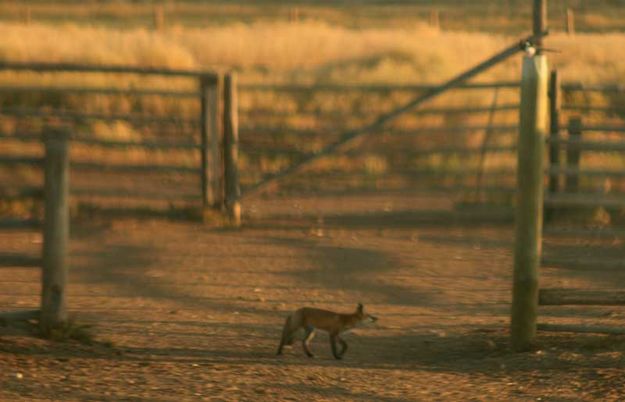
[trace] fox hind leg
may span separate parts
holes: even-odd
[[[307,356],[311,358],[314,357],[314,356],[310,350],[309,345],[310,341],[311,342],[315,335],[315,328],[311,326],[307,326],[305,334],[304,339],[302,342],[303,348]]]
[[[282,350],[284,345],[291,345],[293,342],[293,336],[291,332],[291,316],[290,316],[286,318],[285,324],[283,330],[281,339],[280,344],[278,348],[277,355],[281,355],[282,354]]]

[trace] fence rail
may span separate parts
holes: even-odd
[[[219,73],[212,71],[204,71],[177,69],[173,69],[150,67],[144,67],[120,65],[95,65],[68,63],[24,62],[10,62],[4,61],[0,63],[0,71],[23,71],[43,73],[103,73],[124,74],[153,75],[171,77],[187,77],[191,78],[206,77],[215,83],[219,78]]]
[[[33,94],[42,93],[65,94],[90,95],[106,95],[129,96],[153,96],[164,97],[187,98],[196,98],[200,96],[200,91],[191,91],[160,89],[128,88],[94,87],[58,86],[2,86],[0,89],[0,94]]]
[[[198,126],[202,121],[198,119],[187,119],[176,117],[157,117],[144,115],[130,114],[94,113],[77,112],[64,110],[43,110],[27,108],[9,108],[5,107],[0,109],[0,115],[23,117],[29,117],[52,118],[64,120],[81,120],[122,121],[147,124],[160,124],[187,125]]]
[[[366,92],[382,92],[397,91],[418,92],[429,91],[437,88],[438,86],[434,84],[399,84],[395,85],[389,84],[370,85],[352,84],[302,84],[298,85],[292,84],[273,84],[243,83],[238,87],[243,91],[260,91],[283,92],[301,92],[320,91],[343,92],[353,91]],[[499,82],[471,83],[459,84],[454,88],[464,90],[485,89],[518,89],[520,84],[514,81],[503,81]]]

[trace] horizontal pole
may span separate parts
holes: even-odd
[[[164,200],[199,201],[201,198],[201,194],[173,192],[172,194],[156,191],[144,191],[136,189],[132,190],[109,188],[100,188],[74,187],[70,189],[71,196],[88,197],[115,198],[127,198],[149,200]]]
[[[240,144],[239,152],[243,155],[256,156],[278,156],[282,155],[299,156],[303,156],[313,153],[307,151],[284,147],[280,148],[274,147],[269,144],[262,144],[246,143],[242,141]],[[266,148],[260,148],[262,147],[268,147]]]
[[[556,144],[570,148],[582,149],[589,151],[617,152],[621,151],[625,151],[625,143],[619,142],[596,141],[572,140],[561,139],[555,140],[551,139],[547,139],[547,143]]]
[[[619,290],[604,290],[600,291],[592,290],[570,289],[541,289],[539,292],[539,305],[555,305],[559,306],[564,305],[599,305],[610,306],[625,305],[625,291]]]
[[[422,185],[419,189],[426,189],[430,191],[442,194],[475,193],[478,189],[475,185],[460,184],[440,185],[429,185],[420,181],[423,178],[415,178],[417,184]],[[516,187],[488,186],[483,186],[478,190],[483,194],[501,195],[508,196],[513,196],[516,192]],[[342,180],[352,180],[352,178],[342,177],[329,177],[325,176],[324,179],[327,184],[331,179]],[[247,188],[254,188],[257,183],[249,183],[249,182],[241,186],[243,190]],[[356,191],[359,191],[356,189],[347,189],[340,194]],[[243,172],[242,179],[248,179],[245,175],[246,172]],[[382,175],[379,179],[385,179]],[[366,184],[364,178],[363,179],[363,184]]]
[[[620,270],[625,269],[625,261],[621,259],[602,260],[595,258],[587,258],[583,259],[579,258],[543,258],[541,261],[542,266],[562,267],[566,267],[566,269],[575,270],[580,270],[590,272],[597,269],[612,270]]]
[[[190,143],[158,141],[120,141],[104,140],[82,136],[71,135],[70,139],[72,142],[96,146],[116,148],[123,147],[121,148],[130,147],[152,149],[182,149],[195,150],[200,149],[201,145]]]
[[[10,156],[2,155],[0,158],[0,165],[35,165],[40,166],[43,162],[43,157],[36,157],[14,156]]]
[[[612,240],[616,238],[625,238],[625,230],[612,228],[600,227],[580,228],[582,227],[555,227],[551,226],[545,228],[544,233],[551,236],[574,237],[590,237],[595,240],[600,239],[608,239]]]
[[[5,199],[11,199],[34,198],[43,198],[43,187],[39,186],[39,187],[30,186],[32,187],[12,188],[8,188],[0,187],[0,198]]]
[[[537,329],[541,331],[552,332],[586,333],[609,334],[625,334],[625,328],[621,327],[601,326],[574,325],[566,324],[541,324],[537,324]]]
[[[34,256],[25,254],[15,253],[2,253],[0,256],[0,267],[26,267],[30,268],[35,267],[41,267],[42,263],[42,259],[41,256]]]
[[[625,170],[592,169],[585,169],[562,167],[552,167],[547,170],[548,174],[552,176],[557,176],[561,175],[568,176],[578,176],[601,177],[625,177]]]
[[[625,126],[609,126],[605,125],[601,126],[597,125],[585,125],[581,127],[582,131],[608,132],[612,132],[625,133]]]
[[[69,86],[65,87],[57,86],[0,86],[0,93],[4,94],[27,93],[60,93],[83,94],[121,95],[126,96],[154,96],[184,98],[198,98],[201,94],[196,91],[179,91],[160,89],[119,88],[99,87],[79,87]]]
[[[31,62],[11,62],[5,61],[0,63],[0,70],[11,71],[26,71],[44,73],[52,72],[57,73],[73,72],[82,73],[104,73],[169,76],[188,77],[194,78],[202,76],[209,77],[217,82],[218,73],[211,71],[202,71],[178,69],[170,69],[147,67],[143,67],[116,65],[98,65],[65,63]]]
[[[9,324],[13,322],[17,322],[35,320],[39,319],[40,315],[40,310],[23,310],[25,311],[5,312],[0,312],[0,323]]]
[[[590,84],[576,83],[570,82],[572,83],[564,83],[561,88],[566,91],[576,91],[599,92],[605,92],[618,93],[625,92],[625,86],[616,84],[607,84],[603,85],[599,84]]]
[[[134,147],[152,149],[184,149],[195,150],[200,148],[200,145],[192,143],[168,141],[119,141],[99,139],[81,134],[77,135],[73,134],[69,136],[72,142],[90,145],[115,148],[116,147]],[[13,140],[23,142],[41,142],[41,134],[23,133],[13,134],[11,135],[0,133],[0,139]]]
[[[20,230],[25,228],[34,229],[41,229],[43,223],[39,220],[33,219],[15,219],[8,218],[4,219],[0,219],[0,228],[5,230],[7,229],[11,230],[12,229],[18,229]]]
[[[241,113],[250,114],[262,114],[263,117],[281,117],[297,115],[306,115],[322,117],[329,117],[344,118],[346,114],[352,116],[358,116],[367,117],[374,113],[383,113],[383,110],[369,110],[365,111],[361,110],[356,111],[316,110],[300,110],[296,111],[284,110],[277,110],[269,108],[249,108],[238,111]],[[493,107],[489,106],[477,107],[452,107],[430,108],[407,112],[407,115],[416,115],[457,114],[474,114],[507,111],[516,111],[520,108],[518,104],[504,104]]]
[[[479,169],[473,168],[460,170],[458,169],[441,169],[429,168],[425,169],[421,168],[410,169],[406,168],[400,169],[389,169],[389,171],[378,174],[367,172],[363,166],[361,169],[349,172],[340,170],[324,171],[311,171],[302,173],[300,177],[311,178],[322,178],[326,177],[337,178],[345,178],[370,176],[383,177],[387,177],[395,175],[430,176],[436,177],[440,176],[455,177],[459,178],[476,176],[480,173]],[[515,169],[501,168],[503,169],[495,169],[482,172],[485,178],[504,177],[508,177],[515,178]]]
[[[154,173],[168,173],[172,172],[179,173],[199,174],[200,172],[199,167],[188,167],[173,165],[123,165],[88,162],[70,162],[71,169],[82,170],[94,170],[102,172],[122,172],[131,173],[135,172]]]
[[[511,153],[517,150],[517,146],[488,146],[479,148],[475,147],[470,148],[461,146],[440,146],[442,147],[409,150],[402,153],[404,156],[415,157],[421,157],[431,155],[451,154],[456,155],[465,155],[469,156],[474,155],[480,156],[483,152],[488,153]],[[361,155],[365,152],[362,148],[358,150],[352,150],[342,153],[345,155],[350,155],[354,156]],[[391,147],[377,146],[372,152],[378,153],[394,149]],[[395,171],[391,167],[389,170]]]
[[[430,91],[439,87],[437,84],[409,84],[391,85],[387,84],[373,85],[345,84],[276,84],[244,83],[239,85],[239,89],[245,91],[268,91],[291,92],[302,92],[317,91],[340,92],[349,91],[372,92],[403,91]],[[514,81],[499,81],[501,82],[467,83],[458,85],[454,88],[461,89],[488,89],[503,88],[518,89],[521,83]]]
[[[610,196],[600,193],[590,193],[586,194],[572,193],[559,193],[555,194],[549,194],[545,196],[545,205],[560,207],[571,206],[587,206],[598,207],[600,206],[612,208],[616,208],[625,207],[625,196],[618,197],[614,196]]]
[[[613,113],[618,113],[622,112],[623,108],[611,107],[596,106],[582,105],[563,105],[561,109],[566,111],[587,112],[600,112],[608,114]]]
[[[492,133],[515,132],[518,130],[518,125],[494,125],[490,126],[484,125],[468,125],[464,126],[455,126],[423,127],[411,129],[394,129],[390,128],[382,131],[380,133],[402,136],[418,135],[441,134],[453,134],[472,133],[478,131],[488,131]]]
[[[85,113],[62,110],[44,110],[32,108],[9,107],[0,108],[0,115],[28,117],[52,117],[57,119],[70,120],[88,119],[89,120],[116,121],[120,120],[137,123],[180,124],[186,124],[195,126],[199,124],[199,120],[195,119],[186,119],[167,117],[160,117],[145,116],[133,114],[119,114],[97,113]]]
[[[23,142],[41,142],[42,139],[41,134],[26,133],[20,132],[21,133],[12,134],[0,133],[0,139],[4,139],[9,140]]]
[[[447,127],[443,126],[431,127],[419,127],[411,129],[402,129],[384,128],[380,127],[378,133],[401,136],[433,134],[457,134],[488,130],[492,132],[513,132],[519,129],[517,125],[481,126],[474,126],[468,125],[466,126],[453,126]],[[331,137],[335,137],[339,134],[320,129],[300,129],[289,127],[280,128],[264,126],[243,126],[240,131],[245,135],[260,134],[267,135],[286,134],[314,136],[317,135]]]

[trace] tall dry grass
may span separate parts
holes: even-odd
[[[350,29],[313,21],[295,22],[261,22],[250,24],[235,24],[206,28],[173,28],[160,33],[141,28],[126,30],[90,26],[0,23],[0,58],[4,60],[25,61],[57,61],[190,68],[224,67],[237,69],[245,80],[320,82],[434,82],[443,80],[489,56],[516,38],[482,33],[446,32],[419,25],[409,29],[390,28]],[[579,34],[574,37],[555,33],[547,43],[561,53],[551,54],[552,65],[559,67],[565,79],[589,82],[620,80],[625,74],[625,60],[622,56],[625,34]],[[519,74],[518,60],[513,60],[487,73],[485,79],[517,79]]]

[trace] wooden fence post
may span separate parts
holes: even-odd
[[[24,22],[26,25],[30,25],[32,20],[32,14],[31,7],[27,5],[24,11]]]
[[[556,69],[551,72],[549,84],[549,119],[550,125],[549,136],[550,140],[549,145],[549,152],[548,187],[549,194],[555,194],[559,192],[560,173],[555,173],[551,168],[560,169],[560,143],[559,141],[561,101],[561,84],[559,75]],[[553,209],[550,208],[545,211],[546,218],[553,213]]]
[[[223,201],[223,193],[221,187],[221,178],[222,174],[221,161],[221,154],[219,149],[221,137],[220,132],[221,126],[219,121],[220,109],[220,102],[219,97],[221,84],[221,80],[214,75],[202,75],[200,79],[201,103],[201,175],[202,197],[202,205],[205,212],[209,209],[216,208],[221,208]]]
[[[440,10],[436,8],[430,10],[429,23],[431,27],[436,29],[440,29]]]
[[[224,83],[224,162],[225,194],[225,202],[226,210],[233,224],[239,226],[241,222],[240,190],[238,168],[238,110],[237,81],[235,73],[230,73],[225,76]]]
[[[67,263],[66,259],[69,230],[69,212],[68,205],[69,171],[68,139],[69,134],[66,130],[57,128],[46,128],[44,132],[45,156],[44,168],[45,172],[44,195],[45,199],[44,204],[43,252],[41,309],[40,324],[44,333],[49,334],[50,330],[61,325],[67,321],[66,291],[67,271]]]
[[[575,18],[573,9],[569,8],[566,9],[565,22],[565,29],[567,34],[570,35],[574,35],[575,33]]]
[[[153,10],[153,25],[155,30],[157,31],[161,31],[164,29],[165,21],[165,14],[164,9],[162,5],[154,5]]]
[[[299,12],[299,8],[297,7],[291,7],[289,11],[289,21],[292,22],[298,22],[300,13]]]
[[[565,190],[568,193],[574,193],[578,192],[579,186],[579,173],[581,153],[580,143],[582,139],[582,133],[583,127],[581,117],[571,117],[569,121],[568,129],[569,139],[568,137],[567,156],[567,163],[566,170],[567,172]]]
[[[538,302],[538,271],[540,260],[542,235],[543,191],[543,165],[544,143],[548,130],[548,83],[549,75],[546,56],[542,55],[524,57],[521,88],[520,131],[518,149],[516,225],[516,232],[514,256],[513,291],[511,319],[511,338],[513,350],[524,351],[529,349],[536,333],[536,322]]]

